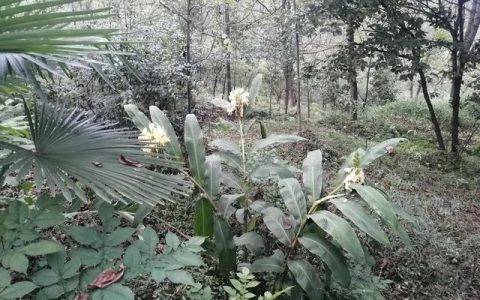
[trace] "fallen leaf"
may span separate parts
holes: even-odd
[[[388,155],[389,154],[390,156],[394,156],[396,154],[396,150],[395,148],[391,146],[387,146],[386,148],[385,146],[385,149]]]
[[[144,165],[134,160],[126,158],[124,155],[119,155],[119,156],[118,160],[121,164],[135,167],[139,168],[143,168],[144,166]]]
[[[93,279],[93,280],[88,286],[88,288],[103,288],[108,286],[118,281],[123,275],[125,270],[125,266],[122,264],[117,268],[110,268],[103,271]]]
[[[155,249],[157,253],[162,253],[164,249],[164,245],[160,243],[158,244],[157,244]]]
[[[92,161],[92,164],[97,167],[102,168],[103,166],[104,165],[100,162],[96,161]]]

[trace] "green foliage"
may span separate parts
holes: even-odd
[[[255,280],[255,275],[251,274],[249,268],[242,268],[241,272],[236,273],[236,279],[230,279],[231,286],[223,286],[223,289],[227,292],[229,300],[246,300],[255,298],[257,296],[250,290],[256,287],[261,283]],[[258,296],[257,300],[272,300],[277,298],[288,291],[290,288],[281,291],[274,294],[270,292],[266,292],[262,295]]]
[[[283,251],[277,250],[273,256],[259,258],[251,264],[252,272],[278,273],[280,283],[287,283],[290,279],[284,275],[288,269],[292,279],[300,286],[310,299],[320,299],[324,294],[326,286],[339,285],[348,289],[352,280],[351,266],[371,267],[368,255],[363,248],[352,223],[360,230],[384,245],[391,245],[381,226],[376,222],[376,218],[368,212],[373,210],[407,245],[411,245],[409,238],[398,219],[405,216],[403,211],[390,203],[383,192],[371,186],[364,184],[363,171],[359,174],[354,170],[350,172],[341,171],[339,184],[328,195],[321,197],[321,191],[316,191],[317,197],[312,197],[315,185],[322,180],[321,154],[318,150],[310,152],[304,162],[304,187],[295,178],[281,179],[278,183],[280,195],[289,214],[286,214],[279,208],[272,206],[260,209],[264,224],[278,241],[283,244]],[[385,147],[398,144],[403,139],[394,139],[377,144],[367,151],[359,149],[346,158],[345,166],[360,169],[387,153]],[[324,275],[321,275],[308,259],[299,259],[297,253],[300,245],[323,262]],[[339,192],[343,188],[347,189],[347,194]],[[307,202],[308,194],[311,200]],[[321,160],[316,163],[315,158]],[[353,192],[348,192],[351,187]],[[358,175],[359,179],[353,177]],[[368,206],[368,210],[363,206]]]

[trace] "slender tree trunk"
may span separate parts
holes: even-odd
[[[297,84],[297,95],[298,97],[297,101],[298,127],[299,133],[302,129],[301,106],[301,86],[300,65],[300,37],[298,20],[296,18],[295,25],[295,32],[296,52]],[[297,1],[293,0],[294,13],[296,14],[297,13],[296,2]]]
[[[352,106],[352,120],[355,121],[358,119],[357,105],[358,99],[358,92],[357,75],[354,57],[354,40],[355,30],[353,26],[353,22],[349,21],[347,25],[347,36],[348,50],[350,58],[349,74],[348,79],[350,87],[350,95]]]
[[[451,51],[452,70],[451,89],[451,96],[450,103],[452,108],[451,127],[451,151],[457,153],[460,145],[459,136],[459,128],[460,122],[459,117],[461,90],[465,63],[464,60],[465,51],[463,41],[464,43],[464,6],[465,0],[458,0],[457,5],[457,16],[453,36],[453,47]]]
[[[192,92],[192,80],[191,75],[192,77],[191,62],[191,21],[192,23],[191,15],[192,5],[191,0],[187,0],[187,22],[186,37],[187,41],[186,46],[186,53],[187,69],[188,67],[187,74],[188,75],[187,82],[187,97],[188,113],[191,113],[192,107],[193,109]]]
[[[433,129],[434,130],[437,141],[438,147],[440,150],[446,150],[440,127],[429,95],[427,81],[424,72],[422,68],[418,68],[418,72],[420,79],[420,85],[422,89],[425,102],[426,102],[428,108]]]
[[[228,97],[228,96],[232,90],[232,86],[231,61],[231,54],[230,49],[227,49],[226,71],[226,86],[227,92],[226,96]],[[229,4],[225,4],[225,32],[226,36],[230,39],[231,26],[230,21],[230,8]]]

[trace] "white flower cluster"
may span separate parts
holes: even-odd
[[[345,168],[344,170],[347,174],[347,175],[343,182],[346,190],[351,192],[353,190],[352,189],[351,185],[355,183],[362,184],[364,184],[365,180],[365,176],[362,168]]]
[[[249,99],[248,101],[249,95],[249,93],[242,88],[238,88],[230,92],[229,98],[230,102],[228,107],[227,108],[227,112],[230,114],[236,111],[239,116],[243,117],[243,107],[248,105]]]
[[[142,130],[138,138],[141,141],[145,141],[150,142],[146,144],[149,148],[141,148],[145,152],[150,152],[161,147],[170,142],[170,140],[165,130],[159,125],[154,123],[150,123],[147,127]]]

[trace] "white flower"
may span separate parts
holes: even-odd
[[[142,130],[138,138],[141,141],[145,141],[150,142],[145,145],[149,148],[142,148],[143,151],[148,152],[152,152],[152,150],[157,149],[161,147],[170,142],[170,140],[165,130],[159,125],[154,123],[150,123],[147,127]]]
[[[227,112],[230,114],[235,111],[239,114],[238,115],[243,117],[243,107],[248,105],[249,101],[248,99],[249,97],[249,93],[242,88],[238,88],[233,90],[232,90],[229,96],[230,104],[227,108]]]
[[[352,189],[351,185],[355,183],[362,184],[365,182],[365,176],[362,168],[345,168],[344,170],[347,174],[343,182],[346,190],[348,191],[352,191]]]

